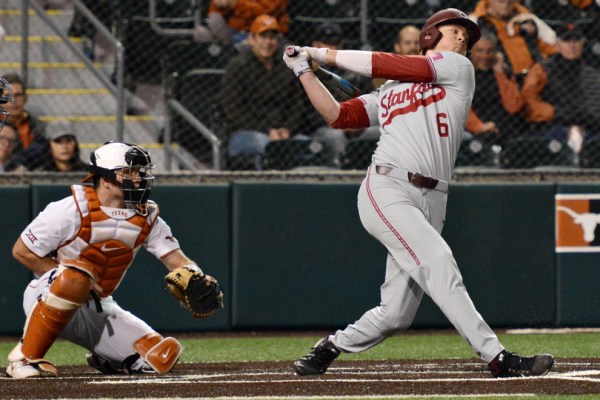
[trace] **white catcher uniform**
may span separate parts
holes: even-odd
[[[451,250],[440,234],[444,223],[448,185],[462,137],[475,86],[473,66],[467,58],[454,52],[441,52],[426,56],[427,64],[412,64],[409,56],[404,63],[389,59],[390,55],[373,53],[372,67],[367,61],[361,66],[369,75],[391,79],[376,91],[343,104],[340,116],[334,127],[356,127],[379,124],[381,128],[381,136],[370,167],[361,185],[358,196],[358,209],[363,226],[388,249],[385,281],[380,289],[381,301],[380,305],[368,311],[356,322],[330,336],[330,341],[338,348],[347,352],[359,352],[371,348],[396,332],[409,329],[424,293],[431,297],[462,336],[482,359],[489,362],[504,349],[493,332],[477,311],[466,290]],[[338,55],[338,64],[343,62]],[[409,182],[411,172],[413,183]]]
[[[124,360],[131,356],[131,364],[126,363],[132,372],[151,371],[150,367],[135,355],[132,344],[138,339],[155,331],[142,320],[121,308],[111,296],[94,299],[90,297],[76,312],[66,327],[61,333],[60,337],[83,347],[108,361],[113,369],[122,369]],[[77,205],[75,197],[71,196],[62,200],[51,203],[29,224],[21,234],[21,239],[26,246],[41,258],[58,249],[57,260],[62,261],[66,258],[73,258],[76,247],[72,241],[76,236],[81,226],[81,216],[79,210],[86,200],[81,195]],[[135,215],[135,210],[100,206],[101,210],[110,218],[99,228],[92,227],[92,234],[95,241],[100,241],[112,238],[127,244],[138,235],[134,231],[126,228],[126,221]],[[157,258],[180,248],[178,242],[172,235],[170,227],[158,215],[158,209],[155,203],[148,202],[155,221],[142,245]],[[54,268],[40,277],[31,281],[24,293],[23,307],[26,314],[36,305],[39,297],[47,296],[50,285],[58,272],[58,268]],[[140,247],[134,248],[134,256]]]

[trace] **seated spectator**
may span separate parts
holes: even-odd
[[[330,146],[334,154],[334,164],[339,165],[340,159],[350,138],[361,134],[364,130],[354,131],[346,131],[329,127],[314,108],[304,93],[302,93],[304,113],[303,124],[301,129],[303,133],[321,141]],[[342,28],[337,24],[331,23],[324,23],[317,28],[310,45],[311,47],[338,50],[343,48],[343,35]],[[372,91],[373,83],[371,79],[357,74],[333,67],[329,66],[326,69],[346,79],[359,89],[363,94]],[[344,100],[338,98],[339,102]]]
[[[288,69],[280,56],[282,52],[278,20],[270,15],[261,15],[253,21],[248,39],[250,50],[233,57],[227,67],[222,80],[222,104],[227,123],[229,138],[227,151],[229,158],[249,157],[253,158],[253,168],[262,169],[262,158],[266,145],[272,140],[282,140],[292,138],[299,125],[301,114],[294,105],[300,102],[302,92],[297,81]]]
[[[33,171],[47,171],[66,172],[87,171],[90,167],[80,159],[80,152],[79,145],[69,120],[56,120],[49,123],[46,127],[45,133],[46,141],[45,145],[40,148],[36,147],[25,150],[19,157],[19,162],[26,170]]]
[[[78,142],[71,125],[68,120],[57,120],[49,123],[46,128],[46,137],[48,145],[48,150],[43,158],[42,165],[36,170],[45,171],[71,172],[80,171],[88,171],[89,165],[83,162],[80,157],[80,150]]]
[[[37,118],[30,114],[25,107],[27,102],[27,89],[23,81],[19,75],[15,73],[11,73],[3,76],[6,81],[11,84],[13,93],[13,101],[5,104],[4,107],[10,114],[8,122],[15,127],[19,136],[19,148],[14,150],[16,151],[29,148],[32,144],[43,145],[45,141],[43,133],[44,131],[44,124],[40,122]]]
[[[551,26],[559,25],[562,23],[571,22],[579,26],[586,38],[586,42],[583,55],[584,61],[596,68],[600,68],[600,0],[529,0],[530,5],[530,9]]]
[[[207,22],[207,26],[201,26],[197,28],[193,38],[199,42],[209,42],[216,41],[226,45],[244,42],[247,38],[251,25],[255,18],[261,15],[266,14],[270,15],[277,19],[278,23],[278,30],[283,34],[288,33],[289,18],[287,11],[287,0],[211,0],[209,5]]]
[[[600,103],[597,99],[600,88],[600,71],[588,65],[582,60],[582,56],[585,39],[580,29],[573,25],[565,25],[559,28],[558,43],[559,53],[546,61],[535,64],[526,78],[522,89],[522,93],[526,103],[526,118],[530,121],[538,123],[538,135],[566,140],[576,153],[580,151],[584,141],[598,135],[600,123]]]
[[[500,50],[505,56],[519,84],[534,63],[542,60],[555,53],[556,35],[552,28],[522,5],[516,0],[478,0],[474,12],[469,16],[479,25],[481,29],[493,32],[499,40]]]
[[[507,68],[502,53],[499,52],[497,47],[498,41],[492,33],[483,31],[481,38],[472,48],[471,59],[475,69],[475,76],[476,82],[474,95],[466,126],[467,131],[475,135],[486,139],[493,143],[501,145],[512,136],[523,136],[523,120],[520,113],[523,109],[524,102],[515,78],[507,75]]]
[[[398,54],[407,55],[418,55],[420,50],[420,29],[413,25],[406,25],[399,30],[397,34],[396,39],[393,45],[393,51]],[[382,85],[386,81],[383,79],[373,79],[373,87],[376,88]]]
[[[394,52],[398,54],[409,55],[418,55],[420,48],[420,29],[413,25],[407,25],[399,30],[397,36],[396,41],[394,44]]]
[[[0,174],[14,170],[17,166],[14,160],[14,150],[17,145],[18,141],[18,136],[16,131],[14,127],[9,124],[5,124],[0,130]]]

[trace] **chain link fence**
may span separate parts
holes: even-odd
[[[0,0],[3,4],[0,20],[6,31],[0,63],[1,73],[18,72],[26,75],[28,86],[28,109],[43,122],[68,118],[76,133],[84,160],[96,145],[114,138],[147,145],[163,170],[288,170],[296,168],[325,169],[344,171],[365,169],[378,139],[378,129],[332,132],[310,105],[300,85],[281,60],[282,48],[290,44],[395,52],[410,51],[397,46],[399,30],[413,24],[418,30],[430,15],[441,8],[456,7],[476,17],[484,33],[481,46],[473,49],[472,59],[476,69],[477,89],[456,166],[465,169],[525,169],[540,168],[581,169],[598,168],[600,164],[600,116],[600,23],[600,6],[594,2],[537,0],[521,1],[510,23],[520,40],[503,32],[487,18],[487,0],[338,0],[236,1],[248,7],[238,13],[222,12],[223,18],[215,18],[215,5],[210,1],[188,0],[38,0],[48,19],[30,11],[26,71],[23,56],[22,1]],[[264,68],[262,73],[250,54],[254,52],[247,33],[254,16],[268,10],[276,17],[279,33],[264,58],[273,57],[271,70]],[[78,10],[77,4],[85,6],[123,48],[124,128],[118,133],[118,103],[115,96],[120,58],[115,46],[86,15]],[[282,140],[263,140],[260,154],[245,152],[245,143],[230,140],[237,131],[268,133],[274,128],[287,128]],[[545,53],[543,41],[556,42],[556,35],[570,46],[583,37],[581,62],[557,62],[557,46]],[[336,71],[365,93],[376,89],[382,82]],[[519,66],[514,50],[523,46],[531,59],[525,70]],[[70,46],[47,24],[49,17],[67,38]],[[527,83],[535,62],[541,63],[542,71],[533,71],[538,80]],[[99,72],[110,84],[97,78]]]

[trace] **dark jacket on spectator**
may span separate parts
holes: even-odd
[[[262,64],[252,51],[247,51],[233,58],[229,64],[223,77],[221,93],[222,97],[222,104],[227,120],[229,134],[241,129],[254,130],[267,133],[270,128],[289,128],[293,135],[299,129],[301,110],[298,106],[301,102],[302,91],[297,80],[285,64],[280,56],[281,52],[277,52],[273,60],[273,66],[270,71]]]
[[[586,128],[596,130],[600,121],[600,102],[598,102],[598,93],[600,93],[600,72],[584,63],[580,60],[570,61],[557,54],[549,60],[535,65],[525,80],[522,93],[526,102],[527,120],[534,122],[550,122],[562,125],[580,125]]]

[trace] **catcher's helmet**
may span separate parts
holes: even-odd
[[[0,129],[2,128],[9,116],[9,112],[1,107],[8,102],[12,102],[13,98],[12,87],[9,82],[4,79],[5,78],[0,78],[0,116],[1,114],[0,121]]]
[[[149,171],[156,166],[152,163],[149,152],[138,146],[126,143],[109,141],[93,152],[90,156],[90,173],[84,180],[84,182],[92,178],[102,177],[120,186],[122,190],[126,207],[133,210],[142,215],[147,215],[147,203],[155,177]],[[120,184],[117,179],[117,174],[123,177]]]
[[[440,26],[450,24],[455,24],[460,25],[467,29],[469,35],[469,39],[467,45],[467,54],[470,54],[470,51],[474,44],[479,40],[481,35],[480,30],[476,23],[469,19],[465,13],[455,8],[449,8],[437,12],[430,17],[425,23],[421,30],[420,37],[420,50],[422,55],[429,49],[433,48],[441,38],[442,35],[438,28]]]

